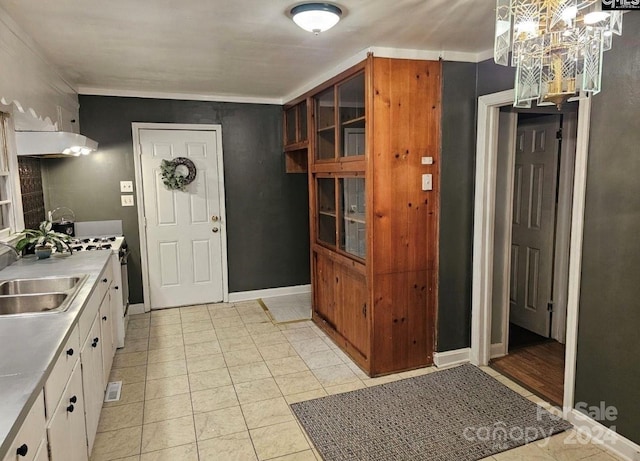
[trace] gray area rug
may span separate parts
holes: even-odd
[[[361,461],[405,461],[426,460],[449,461],[478,460],[569,429],[571,424],[553,415],[505,386],[476,367],[468,364],[439,372],[350,392],[292,404],[292,409],[326,461],[356,460]]]

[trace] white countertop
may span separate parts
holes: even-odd
[[[0,271],[0,280],[23,278],[33,278],[58,276],[89,275],[64,313],[62,312],[12,316],[0,316],[0,460],[4,457],[9,445],[13,440],[25,417],[32,403],[36,399],[53,367],[56,358],[78,320],[86,302],[93,291],[100,274],[109,260],[111,252],[93,252],[75,253],[71,256],[53,257],[43,260],[38,260],[33,256],[24,257],[15,263]]]

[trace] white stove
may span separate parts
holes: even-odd
[[[126,242],[123,236],[100,236],[98,237],[75,237],[70,240],[70,246],[74,252],[110,250],[115,253],[118,254],[122,248],[127,248]]]
[[[85,222],[85,229],[80,222],[75,230],[86,230],[96,233],[92,236],[83,235],[70,238],[70,246],[74,253],[81,253],[89,251],[110,251],[113,276],[112,288],[122,294],[114,297],[116,313],[119,320],[116,324],[116,335],[117,347],[124,347],[125,333],[129,318],[128,314],[129,298],[127,260],[129,255],[129,250],[125,238],[121,234],[121,221]],[[120,224],[114,227],[112,223]]]

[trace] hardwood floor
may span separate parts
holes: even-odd
[[[491,361],[490,366],[505,375],[511,378],[541,397],[555,405],[562,405],[563,396],[564,364],[565,348],[562,344],[551,340],[544,343],[523,347],[510,351],[509,355]]]

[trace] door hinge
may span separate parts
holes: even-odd
[[[562,138],[562,129],[559,129],[556,133],[556,139],[561,140]]]
[[[549,302],[547,306],[548,313],[549,312],[553,312],[553,302]]]
[[[146,215],[145,217],[143,217],[144,226],[146,229],[147,225],[147,220]]]
[[[363,305],[362,312],[364,317],[366,318],[367,314],[367,305],[365,302]]]

